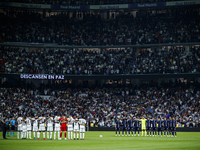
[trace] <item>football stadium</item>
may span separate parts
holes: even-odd
[[[87,150],[94,149],[118,150],[125,149],[144,149],[153,150],[157,149],[192,150],[200,150],[200,0],[195,0],[59,0],[0,0],[0,112],[0,150],[36,150],[81,149]]]

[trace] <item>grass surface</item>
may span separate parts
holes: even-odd
[[[160,149],[165,150],[163,149],[184,150],[200,150],[200,132],[177,132],[178,136],[176,137],[145,137],[119,136],[115,137],[115,132],[108,132],[104,131],[99,132],[95,131],[90,131],[85,133],[85,140],[63,140],[65,139],[59,140],[43,140],[43,139],[38,140],[34,140],[26,139],[20,140],[15,137],[7,137],[7,141],[2,138],[2,131],[0,134],[0,149],[5,150],[9,149],[10,150],[53,150],[68,149],[91,150],[89,149],[98,150],[114,150],[121,149],[119,150],[130,149],[142,149],[153,150]],[[103,137],[101,138],[98,136],[102,135]],[[41,133],[41,137],[42,139],[42,134]]]

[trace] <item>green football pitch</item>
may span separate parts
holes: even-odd
[[[38,140],[22,139],[18,139],[15,137],[7,137],[7,140],[3,140],[2,135],[2,131],[0,134],[0,149],[3,150],[53,150],[70,149],[74,150],[76,149],[83,150],[81,149],[87,150],[91,150],[89,149],[96,150],[96,149],[103,150],[114,150],[121,149],[119,150],[130,149],[144,149],[151,150],[160,149],[165,150],[163,149],[184,150],[200,150],[200,132],[179,132],[177,133],[178,137],[144,137],[120,136],[115,136],[115,132],[110,132],[103,131],[99,132],[95,131],[90,131],[85,133],[85,140],[44,140],[43,139]],[[100,136],[101,135],[104,137],[100,138]],[[42,134],[41,137],[42,138]]]

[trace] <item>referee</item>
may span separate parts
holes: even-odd
[[[9,121],[6,121],[6,117],[3,117],[2,123],[3,135],[3,139],[7,139],[6,136],[6,123]]]

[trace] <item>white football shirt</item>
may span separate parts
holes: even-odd
[[[86,124],[86,120],[84,119],[79,119],[79,123],[82,124],[86,125],[84,124]]]
[[[31,125],[31,121],[29,117],[26,118],[27,125]]]
[[[49,117],[47,121],[48,125],[47,123],[48,126],[53,126],[53,120],[52,122],[53,118],[51,117],[50,118]]]
[[[79,129],[79,123],[78,122],[74,122],[74,129]]]
[[[18,117],[17,119],[17,123],[20,124],[21,123],[23,118],[22,117]]]
[[[68,123],[69,124],[73,125],[72,124],[74,123],[74,119],[72,117],[67,119],[70,120]]]
[[[33,126],[36,127],[38,126],[38,119],[33,118],[32,120],[35,120],[33,122]]]
[[[58,118],[59,120],[60,117],[59,116],[55,116],[55,118],[54,119],[56,124],[60,123],[59,122]]]
[[[40,121],[40,124],[44,124],[45,121],[45,117],[40,117],[39,119],[41,119]],[[41,118],[42,118],[42,119]]]

